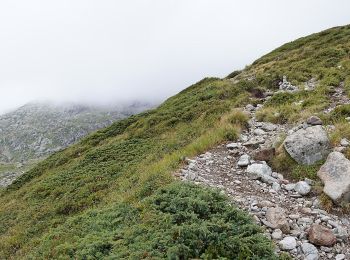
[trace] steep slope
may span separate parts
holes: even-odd
[[[137,103],[118,107],[108,108],[75,104],[62,104],[56,105],[49,103],[29,103],[9,113],[0,116],[0,175],[6,175],[6,181],[9,182],[12,176],[16,176],[31,165],[56,151],[60,150],[76,142],[83,137],[92,132],[110,125],[116,120],[121,119],[146,109],[147,105]]]
[[[248,119],[243,113],[235,109],[249,104],[258,104],[266,90],[276,90],[285,74],[291,84],[301,88],[310,80],[317,82],[314,91],[306,91],[275,93],[257,116],[264,120],[293,123],[301,120],[310,113],[321,113],[329,104],[328,95],[337,84],[348,88],[349,75],[350,25],[328,30],[285,45],[260,59],[241,72],[235,73],[226,79],[205,79],[169,99],[157,109],[122,120],[85,138],[81,142],[51,156],[21,177],[0,195],[0,258],[31,258],[126,259],[157,258],[184,259],[190,258],[269,259],[275,258],[270,242],[263,236],[261,231],[245,214],[231,206],[225,198],[213,191],[200,187],[177,183],[170,174],[185,162],[184,158],[198,154],[226,140],[236,140],[241,129],[245,127]],[[294,104],[302,100],[300,107]],[[324,119],[332,121],[332,116]]]

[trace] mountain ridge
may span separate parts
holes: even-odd
[[[89,133],[108,126],[114,122],[151,107],[149,104],[137,103],[138,102],[112,107],[94,106],[75,103],[66,103],[62,104],[47,102],[31,102],[0,116],[0,175],[6,176],[6,181],[0,181],[8,183],[21,173],[37,162],[43,159],[49,155],[66,147],[76,142]],[[10,169],[14,175],[11,179],[11,174]]]

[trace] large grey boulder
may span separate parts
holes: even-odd
[[[329,154],[329,155],[325,163],[322,165],[317,174],[324,184],[324,193],[328,195],[334,202],[338,203],[342,201],[350,202],[350,162],[342,153],[338,152],[333,152]]]
[[[327,134],[325,130],[320,125],[304,128],[303,128],[293,133],[286,138],[284,142],[284,147],[290,156],[296,161],[301,164],[307,165],[311,165],[320,160],[325,159],[330,152],[330,142]]]

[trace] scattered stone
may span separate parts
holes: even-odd
[[[251,104],[247,104],[249,105],[246,105],[245,109],[248,111],[254,111],[255,109],[255,107]]]
[[[256,163],[249,165],[247,168],[247,172],[251,174],[255,174],[259,176],[264,175],[270,176],[272,175],[272,171],[270,167],[265,163]]]
[[[267,133],[263,130],[258,128],[259,129],[256,129],[252,132],[256,135],[261,136],[266,134]]]
[[[345,138],[343,138],[342,140],[341,138],[340,145],[344,147],[348,147],[350,144],[350,142]]]
[[[191,181],[193,181],[197,179],[198,175],[195,171],[189,171],[187,174],[187,179]]]
[[[337,226],[334,230],[336,237],[340,239],[340,240],[344,240],[348,239],[348,232],[346,228],[339,226]]]
[[[307,178],[305,178],[304,181],[309,185],[314,185],[315,183],[315,181]]]
[[[290,232],[290,227],[287,219],[283,209],[279,207],[274,207],[276,208],[269,208],[266,213],[266,220],[270,223],[271,223],[273,229],[279,229],[284,233],[286,234]]]
[[[305,82],[305,88],[303,88],[307,91],[314,90],[317,84],[317,80],[315,78],[311,78],[309,81]]]
[[[330,142],[327,135],[326,131],[320,125],[316,126],[309,127],[305,129],[300,129],[288,136],[284,142],[284,146],[289,155],[300,164],[311,165],[320,160],[324,159],[330,152]]]
[[[282,82],[279,83],[279,89],[282,91],[294,92],[298,90],[298,87],[294,86],[289,82],[287,81],[287,77],[285,76],[283,76],[283,78]]]
[[[300,215],[298,214],[293,214],[289,215],[290,220],[291,219],[295,219],[296,220],[300,218]]]
[[[286,184],[284,187],[285,190],[290,191],[294,190],[296,185],[297,184],[291,184],[293,183],[289,184]]]
[[[256,148],[261,144],[265,143],[265,139],[263,137],[259,136],[255,137],[249,140],[242,145],[249,147]]]
[[[257,205],[262,208],[265,207],[272,207],[275,205],[271,202],[266,200],[264,201],[262,201],[259,203]]]
[[[300,181],[295,185],[294,190],[300,194],[301,195],[307,195],[311,190],[311,188],[309,184],[304,181]]]
[[[237,165],[241,167],[245,167],[249,165],[250,163],[250,156],[247,154],[245,154],[241,156],[237,164]]]
[[[279,183],[275,182],[272,184],[272,189],[277,192],[281,190],[281,187]]]
[[[310,242],[315,245],[321,246],[325,246],[329,247],[334,245],[336,242],[337,241],[335,236],[331,230],[323,226],[315,224],[313,224],[310,229],[308,233],[308,237]]]
[[[239,138],[239,140],[243,142],[247,142],[249,139],[247,135],[241,134]]]
[[[286,250],[287,251],[295,249],[297,245],[295,237],[287,236],[289,237],[286,237],[282,240],[279,242],[279,245],[282,250]]]
[[[264,122],[261,127],[263,130],[267,131],[271,132],[269,131],[273,131],[277,130],[278,126],[277,128],[277,125],[267,122]]]
[[[269,148],[264,148],[259,150],[255,152],[253,156],[254,160],[261,161],[270,161],[274,158],[275,154],[275,148],[273,147]]]
[[[325,194],[327,194],[334,202],[339,203],[342,201],[350,202],[350,162],[342,153],[336,152],[332,152],[328,157],[324,165],[322,165],[317,174],[322,181],[325,185],[323,190]]]
[[[312,116],[308,118],[306,122],[308,124],[313,126],[318,125],[322,125],[323,123],[321,119],[319,117],[315,116]]]
[[[275,229],[271,235],[272,238],[276,240],[278,240],[282,239],[283,235],[283,232],[279,229]]]
[[[335,147],[334,146],[333,151],[343,153],[346,149],[346,147],[340,146],[339,147]]]
[[[230,150],[235,149],[241,148],[241,144],[239,143],[230,143],[226,145],[227,150],[228,149],[232,149]]]
[[[302,243],[301,247],[302,251],[303,252],[305,257],[304,259],[307,260],[315,260],[319,259],[319,256],[317,248],[313,245],[309,243]]]
[[[335,258],[337,260],[344,260],[345,258],[345,254],[337,254]]]

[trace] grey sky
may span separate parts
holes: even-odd
[[[223,76],[236,69],[242,68],[263,54],[286,42],[305,35],[335,26],[350,23],[350,1],[346,0],[248,0],[242,1],[224,0],[61,0],[0,0],[0,112],[10,109],[34,99],[52,99],[58,101],[77,101],[105,103],[131,99],[160,100],[172,95],[191,84],[206,76]]]

